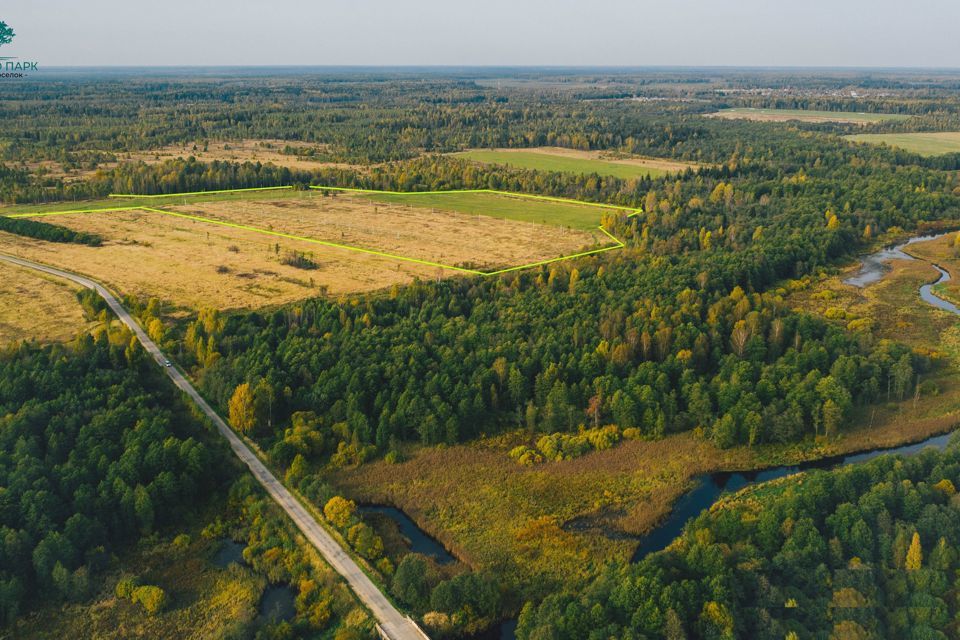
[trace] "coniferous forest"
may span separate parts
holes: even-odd
[[[960,153],[926,154],[845,139],[852,134],[946,133],[960,129],[959,75],[949,72],[803,73],[783,71],[517,69],[500,85],[480,70],[296,72],[253,75],[139,77],[131,71],[66,74],[55,81],[8,84],[0,100],[0,214],[94,209],[139,201],[110,194],[155,195],[281,186],[331,207],[340,200],[311,186],[414,192],[486,189],[614,205],[638,211],[598,210],[598,222],[623,248],[490,276],[421,277],[368,291],[329,294],[312,280],[331,268],[338,254],[291,250],[271,236],[255,246],[276,265],[300,267],[312,294],[280,303],[258,300],[264,268],[219,267],[222,277],[250,279],[250,297],[231,309],[177,303],[169,285],[131,293],[93,269],[109,250],[164,251],[164,242],[86,226],[82,218],[0,217],[0,252],[95,252],[82,275],[105,280],[163,351],[400,609],[435,638],[469,638],[515,619],[520,640],[800,638],[951,638],[960,636],[957,573],[960,567],[960,449],[953,447],[792,475],[726,496],[689,521],[668,548],[633,559],[632,552],[704,474],[758,469],[920,441],[953,428],[960,338],[953,315],[925,307],[916,290],[937,280],[921,251],[912,265],[886,266],[881,284],[860,289],[844,284],[862,255],[923,234],[942,234],[934,263],[949,272],[959,254]],[[87,324],[63,344],[10,339],[0,347],[0,633],[24,634],[42,617],[48,633],[101,634],[109,625],[177,636],[197,621],[191,602],[215,608],[213,638],[373,638],[373,619],[233,458],[220,439],[93,293],[77,296]],[[594,160],[668,160],[684,167],[627,177],[473,162],[458,151],[547,149]],[[898,116],[877,122],[773,121],[713,117],[733,107]],[[280,586],[294,594],[288,618],[268,621],[258,609],[263,595]],[[421,540],[383,508],[399,508],[441,553],[413,549]],[[230,568],[211,569],[221,546],[231,539],[243,549]],[[211,579],[202,585],[159,569],[169,564]],[[956,304],[955,284],[939,280],[932,293]],[[239,242],[227,250],[232,261],[254,254]],[[200,207],[214,197],[158,201]],[[467,497],[452,500],[450,485],[471,487]],[[107,610],[96,629],[78,621]],[[237,157],[254,147],[271,159]],[[16,322],[0,314],[0,331]],[[147,261],[117,269],[150,269]]]

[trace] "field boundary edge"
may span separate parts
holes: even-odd
[[[6,216],[14,219],[47,217],[61,215],[131,211],[141,211],[194,220],[200,222],[330,247],[472,275],[489,277],[625,248],[625,244],[601,225],[596,228],[612,241],[611,245],[549,259],[488,271],[467,268],[356,246],[276,231],[268,229],[140,205],[40,212],[12,213]],[[542,201],[577,205],[628,212],[628,218],[642,213],[642,209],[617,205],[491,189],[471,189],[411,192],[310,185],[311,190],[403,196],[484,193]],[[275,186],[148,195],[126,194],[108,194],[109,198],[139,198],[150,199],[257,191],[294,189],[294,186]]]

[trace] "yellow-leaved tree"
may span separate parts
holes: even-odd
[[[910,546],[907,552],[905,564],[905,569],[909,571],[919,570],[922,565],[922,549],[919,534],[914,532]]]
[[[250,433],[253,429],[256,423],[253,396],[249,383],[244,383],[237,386],[228,404],[229,412],[229,419],[232,426],[242,433]]]

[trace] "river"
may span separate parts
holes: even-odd
[[[725,493],[734,492],[749,486],[812,469],[831,469],[868,460],[883,454],[898,454],[909,455],[930,446],[943,449],[952,435],[944,434],[915,443],[887,449],[878,449],[805,463],[744,472],[729,472],[709,474],[696,478],[694,487],[678,500],[668,517],[658,526],[642,537],[633,557],[633,561],[639,561],[650,553],[662,550],[681,534],[687,522],[696,517],[705,509],[709,508]],[[937,239],[948,234],[944,234],[918,236],[897,245],[884,248],[863,258],[858,273],[844,280],[845,284],[862,287],[880,280],[889,269],[887,264],[891,259],[918,260],[903,250],[913,243]],[[950,280],[950,274],[939,266],[933,265],[941,275],[935,283],[924,285],[919,289],[919,298],[940,309],[959,315],[960,311],[955,305],[937,296],[933,291],[933,286]]]
[[[878,449],[803,463],[742,472],[724,472],[705,475],[695,479],[695,486],[677,501],[666,520],[641,538],[633,557],[635,563],[650,553],[662,550],[681,534],[687,522],[709,508],[725,493],[734,492],[749,486],[814,469],[828,470],[851,464],[861,463],[884,454],[910,455],[929,447],[944,449],[953,434],[949,433],[931,437],[919,442],[886,449]],[[918,260],[903,250],[912,243],[942,238],[945,234],[919,236],[894,246],[884,248],[863,258],[858,272],[843,282],[861,288],[878,281],[890,270],[887,264],[891,259]],[[368,506],[360,510],[385,515],[395,520],[403,533],[414,545],[414,550],[436,557],[441,561],[450,554],[439,543],[431,538],[401,511],[392,507]],[[950,280],[950,274],[937,265],[933,265],[941,276],[935,283],[923,285],[919,291],[919,298],[940,309],[960,315],[960,309],[933,293],[933,286]],[[475,638],[479,640],[513,640],[515,636],[516,620],[507,620]]]

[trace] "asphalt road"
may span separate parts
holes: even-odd
[[[189,381],[177,368],[165,366],[166,357],[114,296],[100,284],[86,277],[5,254],[0,254],[1,260],[72,281],[84,287],[95,290],[106,302],[119,319],[130,328],[145,349],[178,387],[192,399],[215,425],[235,453],[246,465],[271,496],[286,512],[304,535],[326,560],[345,580],[378,621],[381,633],[391,640],[429,640],[414,622],[397,610],[347,553],[279,481],[200,395]]]

